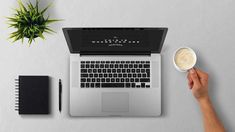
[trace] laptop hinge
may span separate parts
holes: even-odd
[[[132,52],[123,52],[117,51],[119,52],[114,51],[110,52],[96,52],[90,51],[86,51],[84,52],[80,52],[80,55],[151,55],[151,52],[146,51]]]

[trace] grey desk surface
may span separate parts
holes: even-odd
[[[235,131],[235,107],[234,98],[235,90],[234,86],[235,64],[235,42],[234,38],[235,34],[235,1],[231,0],[177,0],[173,1],[165,0],[102,0],[92,1],[72,0],[68,1],[62,0],[57,0],[49,11],[52,17],[65,19],[63,21],[51,26],[58,32],[53,35],[46,35],[46,41],[38,40],[28,48],[28,45],[19,43],[11,44],[7,39],[9,32],[13,30],[7,28],[5,16],[9,16],[13,12],[10,8],[17,5],[15,0],[10,0],[6,1],[1,1],[0,8],[0,104],[0,132],[15,132],[36,131],[40,132],[63,131],[103,132],[116,131],[132,131],[139,132],[144,131],[155,132],[159,131],[163,132],[178,131],[192,131],[196,132],[203,131],[201,116],[198,106],[187,87],[186,74],[177,72],[172,65],[172,55],[174,50],[181,46],[190,46],[195,50],[198,56],[198,61],[197,66],[210,73],[210,93],[217,112],[220,117],[229,131]],[[74,26],[93,27],[97,26],[112,27],[157,27],[162,26],[169,27],[169,31],[162,52],[162,96],[163,116],[156,118],[72,118],[68,116],[68,100],[69,52],[61,30],[65,26]],[[19,116],[14,110],[14,79],[20,74],[44,74],[52,77],[51,85],[52,91],[52,114],[49,116]],[[63,81],[64,88],[63,97],[63,112],[59,115],[58,108],[58,80],[60,77]],[[45,4],[45,0],[42,5]]]

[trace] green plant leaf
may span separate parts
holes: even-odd
[[[49,24],[62,20],[56,19],[49,19],[49,16],[45,18],[44,15],[44,14],[52,4],[52,3],[47,6],[41,10],[39,8],[39,0],[36,0],[36,4],[34,6],[29,0],[27,3],[23,4],[22,0],[18,0],[18,2],[19,8],[15,8],[14,11],[15,12],[11,17],[7,17],[9,28],[15,28],[16,30],[9,35],[9,39],[12,39],[13,41],[14,42],[20,40],[21,40],[22,44],[24,42],[24,38],[27,38],[28,40],[29,46],[31,45],[32,41],[35,41],[35,38],[40,37],[41,39],[45,39],[44,35],[43,34],[44,32],[52,34],[52,33],[56,33],[48,26]]]

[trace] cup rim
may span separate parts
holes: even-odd
[[[191,69],[195,66],[197,61],[197,57],[195,52],[192,48],[185,46],[181,47],[180,47],[175,50],[173,56],[173,63],[176,69],[181,72],[186,72]],[[177,52],[181,49],[184,49],[182,48],[189,49],[191,52],[192,50],[193,55],[195,59],[195,62],[194,63],[190,68],[186,69],[182,69],[177,66],[175,62],[175,57]]]

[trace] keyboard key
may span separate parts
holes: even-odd
[[[138,74],[138,77],[141,77],[141,74]]]
[[[108,78],[108,74],[104,74],[105,79],[107,76]]]
[[[92,69],[88,69],[88,73],[92,73]]]
[[[90,63],[90,61],[86,61],[86,63]]]
[[[130,81],[133,82],[134,82],[134,78],[131,78]]]
[[[139,73],[140,73],[140,69],[136,69],[136,72]]]
[[[107,88],[111,87],[116,88],[124,88],[124,83],[101,83],[101,87],[103,88]]]
[[[141,69],[141,73],[145,73],[145,69]]]
[[[112,77],[111,82],[115,82],[115,79],[113,78]]]
[[[94,74],[94,77],[98,77],[98,74]]]
[[[118,78],[116,78],[116,82],[120,82],[120,79]]]
[[[142,74],[142,78],[143,76],[144,78],[148,76],[146,74]]]
[[[81,73],[86,73],[87,71],[87,69],[81,69]]]
[[[127,74],[123,74],[123,77],[127,77]]]
[[[146,85],[146,88],[150,88],[150,85]]]
[[[109,74],[109,77],[112,78],[112,74]]]
[[[94,83],[91,83],[90,86],[92,88],[94,88]]]
[[[137,77],[137,74],[133,74],[133,77]]]
[[[106,78],[106,82],[110,82],[110,78]]]
[[[135,83],[131,83],[131,87],[134,88],[135,88]]]
[[[82,63],[81,68],[85,68],[85,65],[83,64]]]
[[[95,82],[95,78],[92,78],[92,82]]]
[[[93,69],[93,73],[97,73],[97,69]]]
[[[103,74],[99,74],[99,77],[103,77]]]
[[[136,64],[134,64],[134,68],[137,68],[139,66]]]
[[[128,78],[127,77],[125,81],[128,82],[131,80]]]
[[[109,64],[105,64],[105,68],[109,68]]]
[[[101,69],[98,69],[98,73],[101,73]]]
[[[150,68],[150,65],[149,64],[145,64],[144,67],[145,68]]]
[[[124,78],[121,78],[121,82],[124,82]]]
[[[109,67],[112,68],[115,66],[112,64],[111,63]]]
[[[81,74],[81,77],[88,77],[88,74]]]
[[[81,78],[81,82],[86,82],[86,79],[85,78]]]
[[[81,83],[81,88],[84,88],[85,87],[85,83]]]
[[[141,83],[141,88],[145,88],[145,83]]]
[[[81,61],[81,63],[85,63],[85,61]]]
[[[135,73],[136,70],[134,69],[130,70],[133,72],[131,73]]]
[[[115,64],[115,68],[118,68],[118,64]]]
[[[112,73],[116,73],[116,69],[112,69]]]
[[[98,88],[100,88],[100,83],[95,83],[95,87]]]
[[[128,74],[128,77],[132,77],[132,74]]]
[[[121,69],[117,69],[117,73],[121,73]]]
[[[111,69],[108,69],[107,72],[110,73],[111,73]]]
[[[105,82],[105,78],[103,78],[102,77],[101,82]]]
[[[99,77],[98,79],[97,77],[96,82],[100,82],[101,81]]]
[[[139,78],[135,78],[135,82],[139,82]]]
[[[89,77],[93,77],[93,74],[89,74]]]
[[[130,87],[130,83],[126,83],[126,87],[129,88]]]
[[[89,78],[87,78],[87,82],[91,82],[91,79]]]
[[[89,83],[86,83],[86,87],[89,88]]]
[[[141,77],[140,82],[150,82],[150,79],[148,78],[142,78]]]
[[[118,77],[122,77],[122,74],[118,74]]]
[[[122,73],[125,73],[126,71],[126,69],[122,69]]]
[[[142,68],[144,66],[141,64],[139,64],[139,68]]]
[[[130,73],[131,70],[129,69],[127,69],[127,73]]]
[[[117,74],[113,74],[113,77],[117,77]]]
[[[149,71],[150,73],[150,69],[146,69],[147,74]]]

